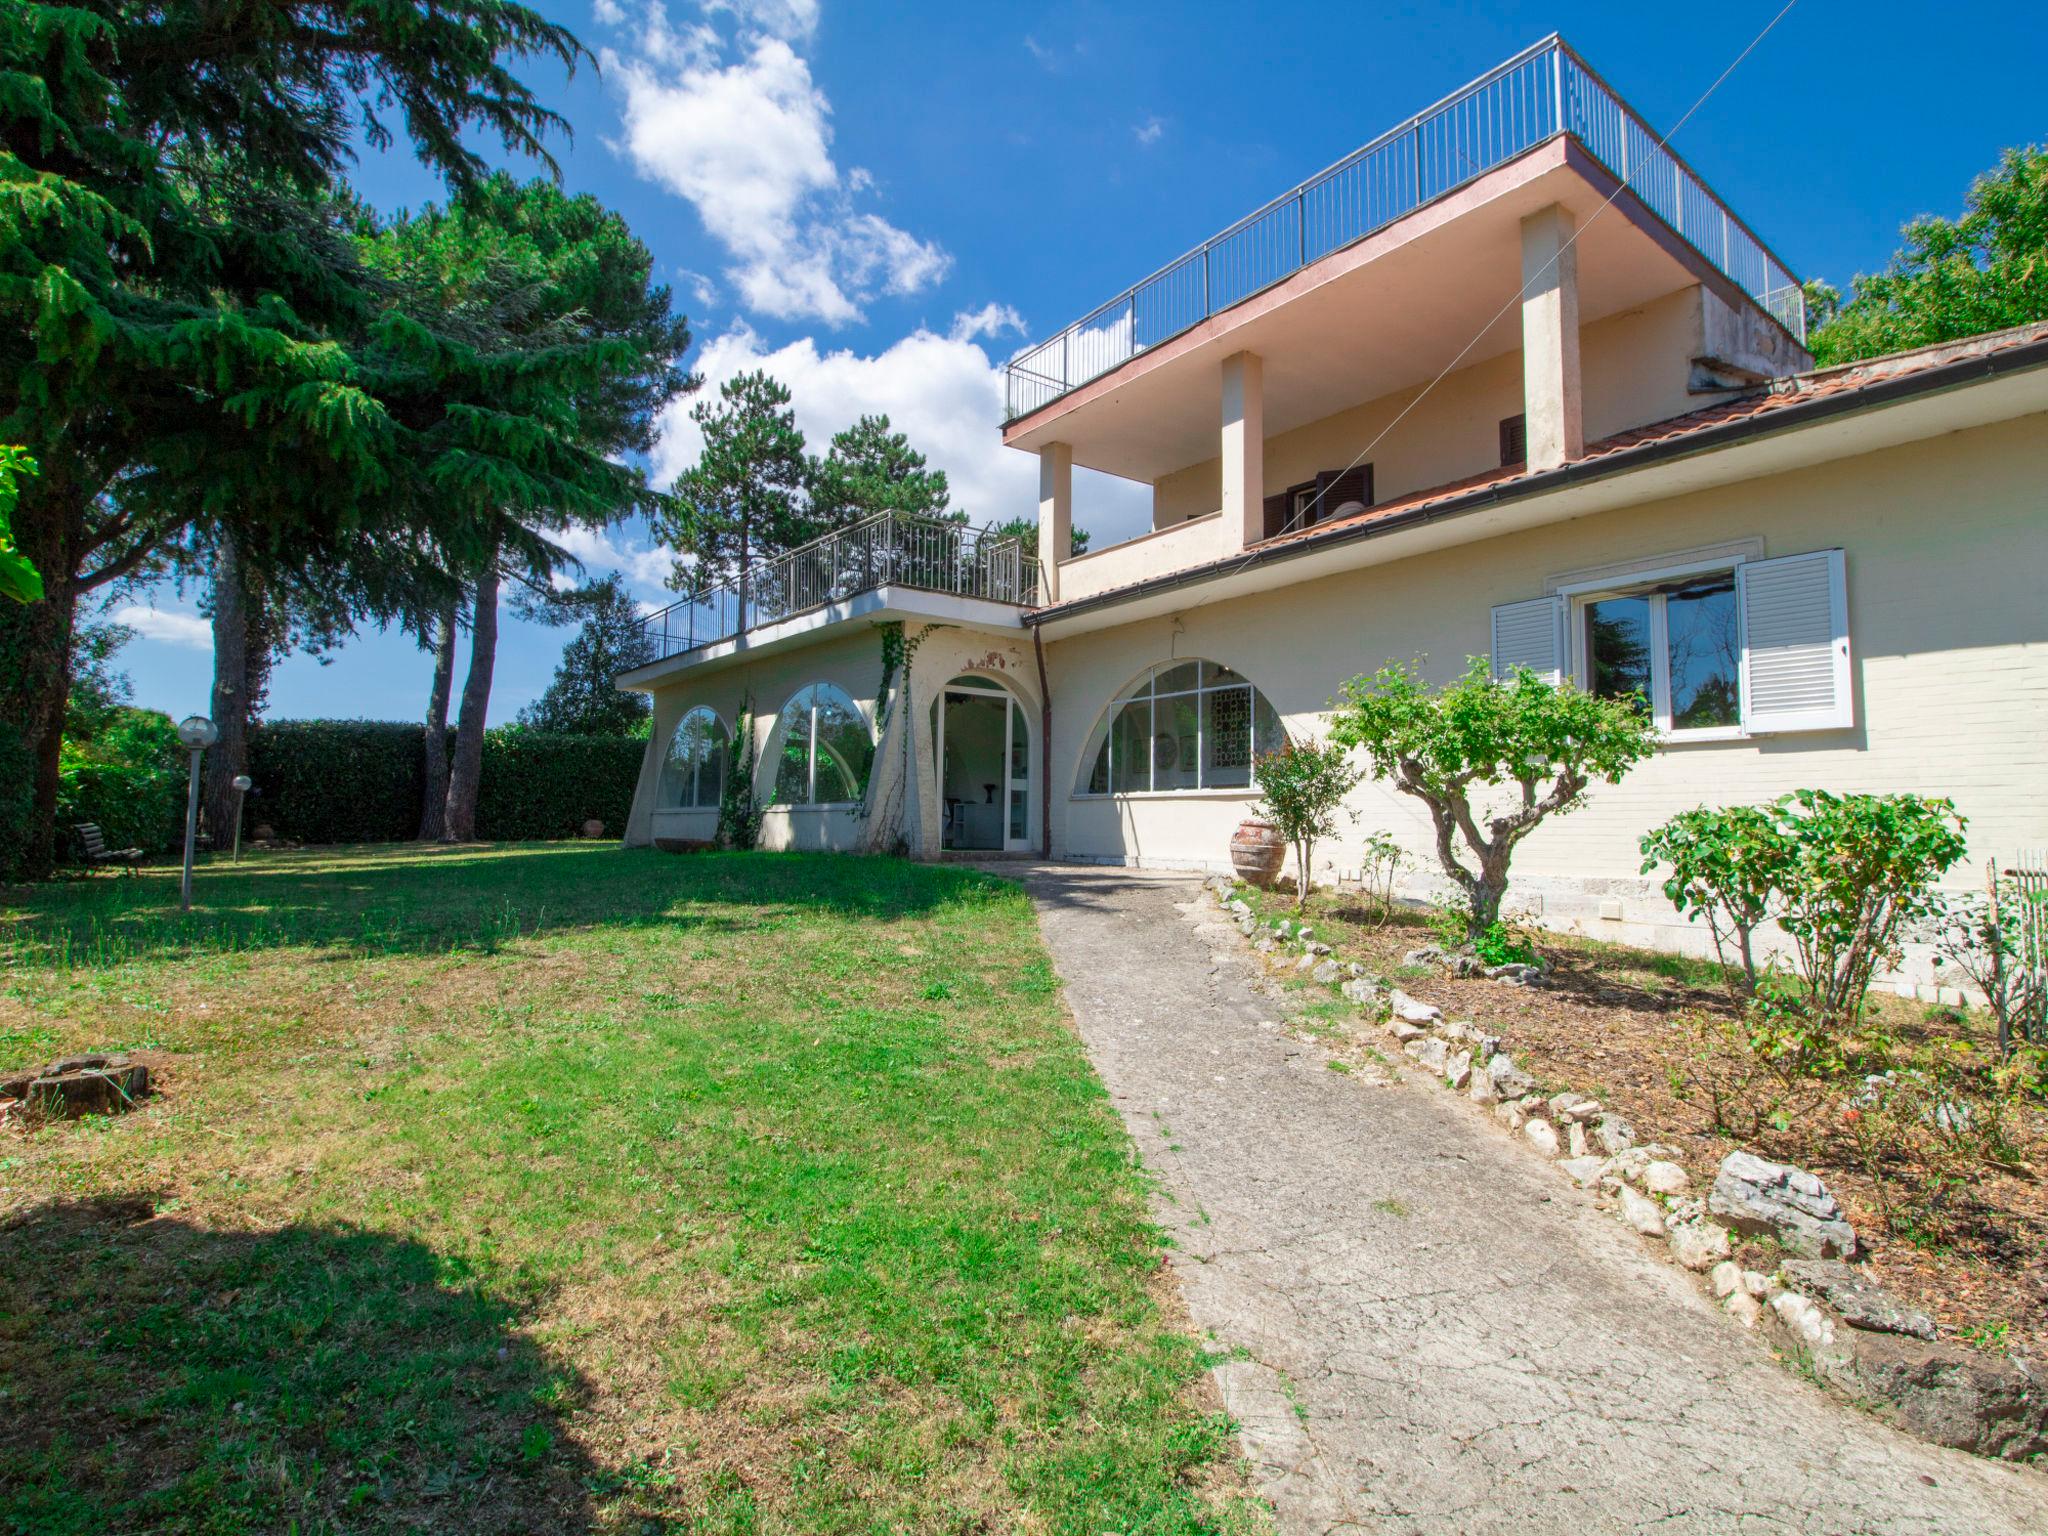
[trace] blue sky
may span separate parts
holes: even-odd
[[[1479,4],[1381,8],[1333,5],[853,4],[838,0],[538,0],[601,57],[601,69],[536,69],[527,77],[575,128],[555,149],[567,184],[624,210],[694,325],[694,364],[712,380],[763,365],[794,389],[799,419],[816,446],[863,411],[885,410],[953,479],[956,496],[978,521],[1031,510],[1036,468],[998,445],[999,364],[1023,339],[1050,333],[1264,201],[1554,29],[1562,34],[1661,132],[1675,122],[1775,13],[1783,0],[1698,6]],[[1957,211],[1966,183],[2009,145],[2041,139],[2048,8],[2026,3],[1916,7],[1800,1],[1674,140],[1674,145],[1798,273],[1838,283],[1883,264],[1914,214]],[[428,660],[404,635],[366,633],[323,664],[292,657],[273,680],[270,715],[417,718],[424,708]],[[179,715],[205,706],[212,662],[192,594],[164,588],[119,599],[140,637],[121,654],[140,703]],[[567,634],[507,617],[496,670],[492,722],[508,721],[546,686]],[[661,600],[667,556],[632,525],[573,543],[592,571],[623,568],[646,600]],[[1077,485],[1077,520],[1106,542],[1144,526],[1144,492],[1100,479]],[[355,180],[382,207],[417,206],[439,195],[434,180],[401,155],[365,158]],[[695,456],[686,403],[673,411],[653,468],[666,479]]]

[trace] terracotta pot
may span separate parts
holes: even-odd
[[[601,838],[604,833],[604,822],[600,819],[592,818],[585,821],[582,828],[583,836],[592,839]]]
[[[1238,827],[1231,840],[1230,848],[1233,865],[1239,877],[1261,889],[1271,888],[1287,855],[1287,844],[1276,827],[1262,821],[1247,820]]]

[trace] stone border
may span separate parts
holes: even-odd
[[[1852,1265],[1857,1236],[1820,1179],[1738,1150],[1727,1155],[1703,1200],[1674,1147],[1637,1143],[1633,1128],[1588,1095],[1568,1090],[1546,1095],[1493,1034],[1471,1020],[1455,1020],[1354,962],[1343,962],[1305,923],[1260,917],[1231,878],[1217,876],[1204,887],[1270,968],[1333,991],[1360,1009],[1359,1024],[1376,1023],[1440,1086],[1489,1111],[1495,1121],[1703,1283],[1723,1311],[1745,1329],[1762,1331],[1786,1360],[1861,1407],[1873,1408],[1920,1438],[1994,1459],[2028,1462],[2048,1454],[2048,1381],[2022,1363],[1938,1341],[1932,1319],[1899,1303]],[[1787,1257],[1769,1274],[1734,1262],[1732,1234],[1774,1242]],[[1540,984],[1540,975],[1501,977],[1521,985]]]

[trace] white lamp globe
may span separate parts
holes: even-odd
[[[178,724],[177,733],[180,741],[189,750],[197,751],[210,747],[217,741],[219,734],[218,727],[208,718],[197,714],[187,717]]]
[[[232,785],[237,791],[246,792],[253,786],[253,779],[247,775],[237,775],[232,781]]]

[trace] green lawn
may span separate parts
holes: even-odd
[[[195,913],[177,915],[175,870],[55,884],[0,905],[0,1069],[91,1046],[151,1052],[163,1091],[129,1116],[54,1125],[0,1140],[0,1531],[939,1531],[1180,1532],[1260,1526],[1176,1307],[1127,1142],[1070,1029],[1026,902],[1013,885],[965,870],[828,856],[669,856],[590,845],[274,854],[201,871]]]

